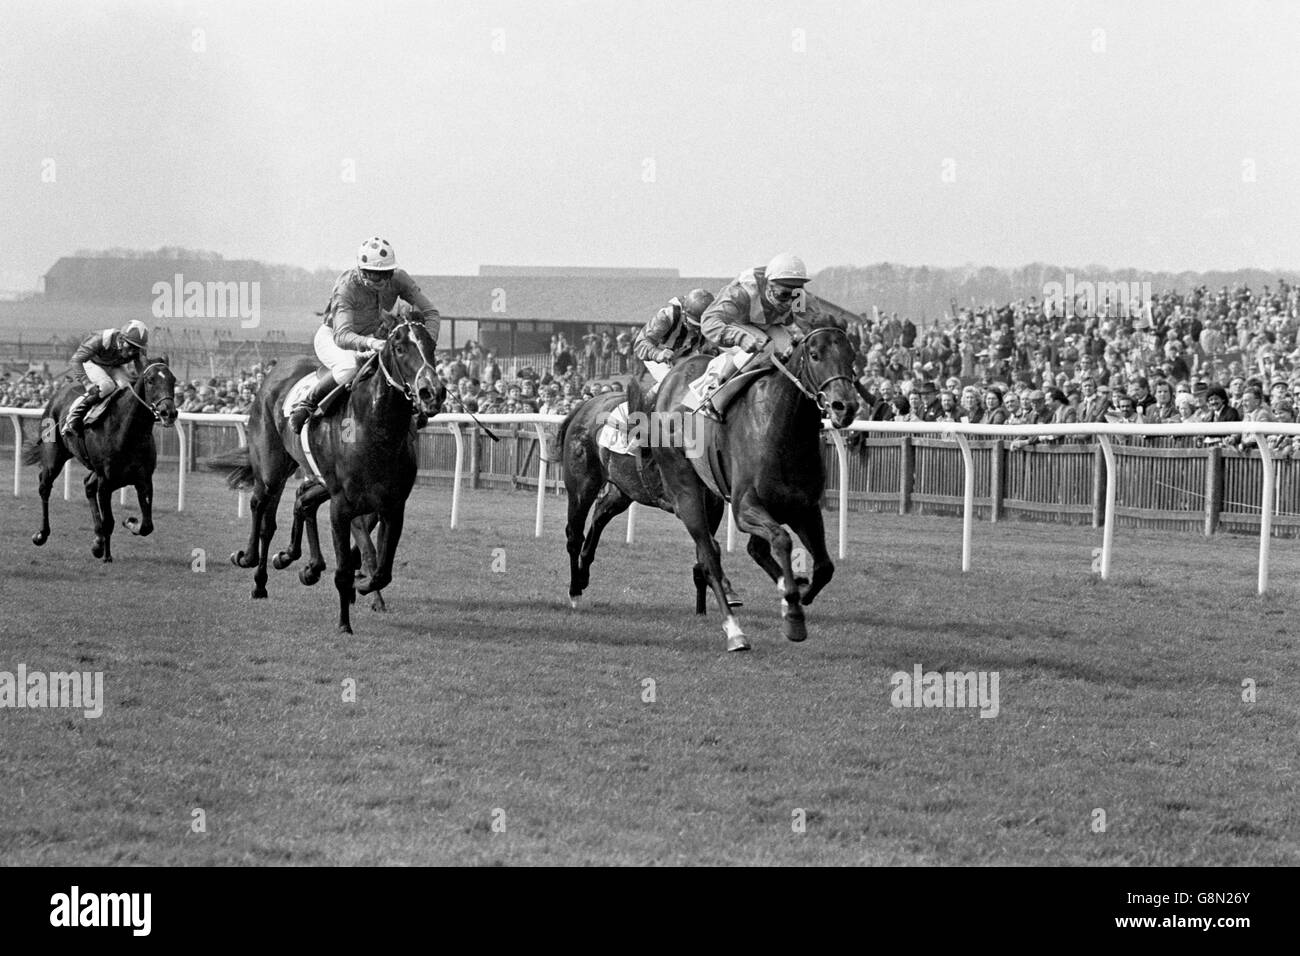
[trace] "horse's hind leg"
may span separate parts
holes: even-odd
[[[266,584],[268,579],[267,564],[271,542],[277,529],[276,515],[285,484],[281,482],[273,487],[267,486],[259,501],[258,542],[254,547],[257,552],[257,567],[254,577],[254,588],[251,595],[255,599],[265,599],[268,595]]]
[[[254,567],[258,562],[258,556],[261,524],[264,513],[264,505],[267,495],[267,483],[260,477],[255,477],[249,507],[251,527],[247,549],[232,553],[231,560],[235,566],[243,568]]]
[[[39,490],[42,506],[42,526],[32,537],[32,543],[40,547],[47,541],[50,533],[49,514],[49,499],[54,482],[62,470],[69,457],[61,443],[53,442],[53,451],[42,451],[42,463],[39,475]]]
[[[726,502],[720,497],[710,494],[706,501],[706,512],[708,519],[710,532],[713,537],[715,546],[720,554],[721,550],[717,540],[717,533],[726,509]],[[727,597],[727,605],[732,608],[743,606],[743,602],[724,573],[722,584],[723,589]],[[697,580],[697,613],[704,613],[701,607],[703,600],[703,590]]]
[[[569,469],[579,462],[566,462],[565,482],[568,495],[568,515],[566,525],[566,539],[571,571],[569,597],[571,606],[576,608],[583,592],[589,584],[589,574],[581,565],[580,558],[584,544],[584,530],[589,512],[599,493],[603,481],[598,464],[594,473],[573,474]]]
[[[609,483],[604,486],[596,502],[592,516],[591,529],[586,535],[579,554],[579,572],[584,588],[589,582],[590,567],[594,562],[594,556],[604,529],[612,519],[625,512],[632,502],[631,498],[613,483]]]

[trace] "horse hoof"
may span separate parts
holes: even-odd
[[[277,570],[282,570],[289,566],[293,560],[286,551],[279,551],[272,560],[272,566]]]
[[[350,635],[353,634],[353,630],[349,624],[340,624],[337,629],[337,633]]]
[[[749,650],[751,646],[735,617],[729,616],[724,622],[724,631],[727,637],[726,648],[728,652]]]
[[[725,594],[726,601],[728,608],[733,608],[742,607],[744,604],[743,599],[733,591],[727,590]]]
[[[253,599],[265,599],[268,597],[268,593],[265,587],[255,587],[253,590],[251,595]]]
[[[372,612],[381,613],[387,613],[388,611],[386,604],[379,596],[377,591],[376,595],[376,599],[372,601],[371,608]]]
[[[141,526],[139,519],[132,515],[123,521],[123,525],[128,531],[134,535],[139,535]]]
[[[301,570],[299,574],[299,579],[302,584],[308,586],[313,586],[320,580],[320,572],[308,567]]]
[[[111,554],[105,554],[102,558],[102,563],[113,563],[113,558]]]
[[[243,568],[247,568],[252,566],[254,562],[248,560],[245,551],[241,550],[231,554],[230,559],[235,566]]]
[[[42,546],[48,538],[48,533],[38,531],[37,533],[33,534],[31,539],[34,545],[38,546]]]
[[[93,557],[98,558],[102,558],[104,554],[104,546],[101,544],[97,544],[92,546],[91,552]]]
[[[569,595],[569,601],[571,609],[579,609],[581,602],[581,595]]]
[[[782,627],[783,633],[787,640],[794,642],[801,642],[807,639],[807,633],[805,620],[801,617],[797,618],[788,616],[784,616],[782,622]]]

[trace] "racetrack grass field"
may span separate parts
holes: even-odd
[[[1101,531],[1020,522],[975,525],[974,571],[959,573],[960,520],[851,514],[851,554],[809,613],[809,641],[797,646],[781,639],[775,589],[739,547],[723,561],[748,604],[739,612],[754,651],[726,655],[718,611],[693,615],[692,546],[676,518],[640,510],[636,550],[624,546],[622,518],[609,527],[582,610],[567,607],[562,499],[548,495],[545,537],[532,538],[533,493],[465,492],[461,529],[448,532],[449,488],[417,487],[384,616],[357,604],[354,637],[336,635],[332,567],[314,589],[299,585],[295,569],[271,573],[269,601],[250,601],[251,573],[228,563],[248,532],[216,475],[195,473],[186,514],[174,512],[174,474],[160,473],[154,537],[114,536],[116,563],[105,566],[89,557],[90,517],[75,474],[73,501],[53,500],[51,541],[39,550],[27,540],[39,521],[34,468],[27,471],[22,499],[10,498],[8,462],[0,467],[0,531],[6,544],[0,670],[103,670],[106,706],[99,720],[75,710],[0,709],[0,861],[10,864],[1300,864],[1300,812],[1296,805],[1299,544],[1275,541],[1270,595],[1254,596],[1257,539],[1117,530],[1112,582],[1089,572]],[[1001,711],[893,708],[890,675],[922,669],[998,671]],[[1258,701],[1243,703],[1243,679],[1256,681]],[[276,544],[284,544],[290,517],[285,500]],[[203,809],[207,832],[192,832],[193,810]],[[194,548],[206,550],[206,571],[193,572]],[[346,679],[356,680],[356,703],[342,701]]]

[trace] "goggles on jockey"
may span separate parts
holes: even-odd
[[[802,292],[802,286],[789,286],[774,282],[768,284],[767,291],[769,299],[776,304],[786,305],[794,301]]]
[[[371,288],[378,288],[385,284],[391,278],[392,272],[388,271],[361,269],[359,271],[364,283]]]

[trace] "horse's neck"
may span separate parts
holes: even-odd
[[[154,419],[138,389],[142,380],[130,384],[128,390],[133,394],[125,396],[118,400],[125,403],[127,407],[123,413],[124,430],[129,433],[137,431],[143,431],[146,423],[151,431]]]
[[[369,429],[384,432],[390,424],[404,429],[408,427],[410,417],[413,411],[408,400],[400,390],[389,385],[382,370],[377,369],[366,380],[356,385],[351,391],[351,404],[356,411],[365,411]]]
[[[820,417],[814,406],[786,375],[777,370],[775,376],[771,379],[772,385],[769,397],[772,407],[770,419],[770,427],[774,433],[795,437],[808,430],[809,420],[814,419],[820,423]]]

